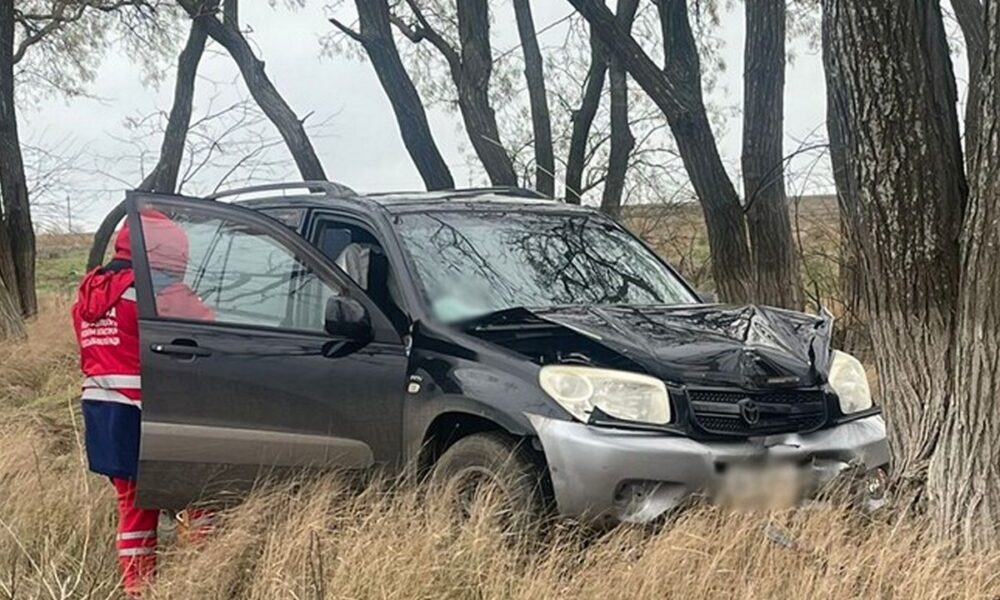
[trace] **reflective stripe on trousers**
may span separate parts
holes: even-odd
[[[155,575],[157,538],[156,531],[159,519],[159,511],[135,507],[136,485],[134,481],[119,479],[112,479],[118,498],[118,533],[116,543],[124,590],[131,595],[140,593],[151,581]]]

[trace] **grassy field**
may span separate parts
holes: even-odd
[[[159,579],[149,598],[213,598],[573,598],[1000,598],[1000,554],[957,555],[927,542],[921,519],[891,511],[871,520],[835,505],[761,513],[733,512],[710,506],[696,507],[655,528],[622,527],[599,536],[571,523],[559,523],[544,534],[512,538],[481,514],[461,526],[448,518],[439,498],[414,487],[377,482],[358,492],[329,477],[262,491],[222,515],[219,531],[196,547],[167,542],[161,547]],[[48,238],[40,241],[39,281],[43,313],[29,325],[29,339],[0,346],[0,598],[118,598],[114,548],[114,506],[109,483],[85,471],[80,438],[76,354],[68,318],[72,287],[84,267],[86,238]]]
[[[625,210],[625,221],[631,230],[645,239],[675,266],[698,289],[713,290],[707,238],[700,206],[693,203],[629,207]],[[794,240],[801,260],[802,283],[813,309],[817,299],[835,309],[837,302],[838,270],[840,262],[839,245],[839,216],[835,196],[808,196],[792,201],[790,215],[793,225]]]

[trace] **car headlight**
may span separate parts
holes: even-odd
[[[671,418],[669,399],[665,384],[656,378],[636,373],[579,366],[551,365],[542,368],[539,377],[541,387],[557,402],[580,421],[587,422],[595,406],[613,418],[630,421],[662,425],[668,423]]]
[[[828,380],[830,385],[838,396],[841,412],[846,415],[870,409],[873,405],[868,379],[862,363],[854,357],[844,352],[834,350]]]

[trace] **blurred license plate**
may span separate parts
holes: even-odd
[[[803,470],[791,463],[763,464],[742,464],[737,463],[729,466],[726,470],[717,493],[718,502],[739,508],[762,509],[785,508],[797,504],[801,499],[806,484]]]

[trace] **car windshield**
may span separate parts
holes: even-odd
[[[415,265],[420,284],[434,314],[441,321],[452,323],[515,307],[540,308],[569,305],[636,305],[692,303],[698,301],[669,269],[635,238],[604,217],[585,213],[483,210],[479,211],[430,212],[399,215],[398,228],[404,244]]]

